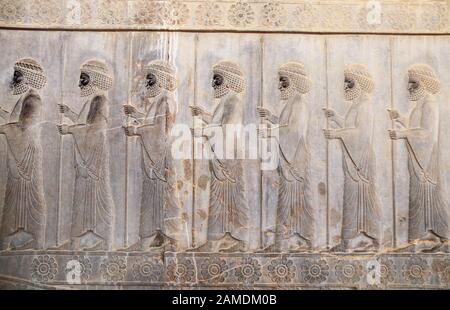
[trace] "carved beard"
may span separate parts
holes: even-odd
[[[282,88],[280,91],[280,96],[282,100],[286,100],[290,98],[294,95],[295,91],[294,87],[291,86],[293,85],[290,85],[286,88]]]
[[[24,93],[28,91],[30,87],[28,86],[24,80],[19,83],[16,83],[12,84],[12,91],[13,95],[19,95]]]
[[[358,84],[354,84],[356,85],[352,88],[345,90],[344,93],[345,100],[350,101],[354,100],[360,97],[362,91]]]
[[[150,86],[145,85],[146,89],[146,96],[151,97],[155,97],[159,95],[162,91],[161,87],[157,84],[159,83],[155,83],[154,85]]]
[[[80,88],[80,96],[82,97],[86,97],[90,96],[96,92],[96,88],[90,83],[89,84]]]
[[[227,87],[225,83],[223,83],[217,87],[214,88],[214,98],[220,98],[224,96],[229,93],[229,88]]]
[[[422,83],[420,83],[418,88],[414,90],[410,91],[408,96],[410,101],[417,101],[423,98],[425,95],[426,94],[425,89]]]

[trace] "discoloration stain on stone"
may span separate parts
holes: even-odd
[[[201,209],[200,209],[196,212],[197,214],[199,219],[202,220],[206,220],[207,218],[207,212],[205,210]]]
[[[326,186],[324,182],[320,182],[318,185],[318,191],[320,195],[325,195],[326,193]]]
[[[177,189],[180,190],[181,190],[183,186],[183,182],[180,180],[178,180],[177,183]]]
[[[334,226],[341,222],[342,217],[340,213],[336,210],[335,209],[331,209],[330,211],[330,215],[331,223],[330,221],[331,226]]]
[[[184,162],[183,163],[184,173],[185,180],[190,180],[192,177],[192,171],[191,164],[190,160],[186,159],[182,161]]]
[[[198,182],[198,186],[203,190],[205,190],[208,183],[208,177],[205,175],[203,175],[199,177]]]

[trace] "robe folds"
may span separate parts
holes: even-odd
[[[440,237],[445,239],[449,239],[449,208],[448,204],[445,200],[439,180],[439,149],[438,145],[439,123],[438,106],[431,95],[423,100],[418,100],[409,117],[409,128],[415,128],[419,131],[410,135],[405,139],[406,146],[408,153],[408,168],[410,176],[409,219],[409,241],[413,241],[421,238],[425,236],[427,232],[431,231]]]
[[[280,238],[287,237],[296,234],[307,240],[311,241],[313,232],[313,215],[309,179],[309,172],[310,156],[307,143],[307,139],[308,121],[309,117],[306,105],[299,98],[294,101],[291,100],[286,103],[280,115],[279,122],[281,126],[279,133],[279,163],[278,167],[279,179],[278,200],[276,222],[276,240]]]
[[[227,156],[220,156],[215,146],[211,145],[212,155],[209,164],[211,175],[209,205],[208,228],[208,240],[217,240],[224,236],[225,233],[229,233],[235,238],[241,240],[246,240],[246,231],[248,220],[248,207],[245,195],[244,177],[243,168],[243,160],[238,157],[238,151],[236,147],[240,145],[240,137],[235,137],[234,159],[228,159]],[[227,134],[233,134],[227,131],[227,125],[242,125],[243,117],[243,109],[242,102],[238,99],[236,95],[232,94],[223,98],[215,109],[210,126],[217,126],[223,133],[223,140],[224,146],[227,138]]]
[[[178,218],[179,214],[175,185],[175,177],[173,171],[173,165],[171,153],[171,138],[170,134],[175,118],[175,113],[173,104],[173,100],[170,95],[163,93],[154,100],[147,108],[143,126],[139,128],[139,140],[141,144],[142,157],[141,166],[143,173],[142,193],[140,213],[140,222],[139,235],[142,240],[153,235],[158,230],[171,237],[179,239],[178,235],[180,230]]]
[[[109,150],[106,133],[106,123],[99,122],[90,124],[83,125],[73,132],[74,144],[75,169],[76,173],[75,182],[75,188],[72,215],[71,238],[78,238],[89,232],[93,232],[98,237],[104,240],[106,245],[110,246],[112,231],[112,209],[114,205],[110,184],[109,173]],[[92,99],[91,106],[95,100],[99,100],[106,104],[106,98],[102,96],[98,96]]]
[[[23,129],[19,129],[12,135],[6,135],[6,139],[8,148],[8,161],[7,180],[1,229],[0,239],[4,241],[10,236],[21,230],[31,235],[36,242],[38,248],[43,246],[44,237],[46,205],[43,186],[42,148],[40,142],[40,133],[39,124],[36,124]],[[22,107],[22,104],[28,100],[38,100],[40,105],[41,98],[35,91],[31,90],[22,96],[10,117],[10,121],[17,121]]]
[[[379,240],[380,236],[380,203],[377,196],[375,184],[376,168],[376,163],[372,140],[373,132],[373,118],[371,102],[364,100],[361,102],[352,104],[346,114],[344,127],[347,131],[342,135],[341,144],[343,155],[344,181],[344,193],[343,214],[342,235],[344,241],[354,238],[360,233],[364,233],[375,240]]]

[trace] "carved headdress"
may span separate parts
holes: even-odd
[[[99,90],[103,91],[107,91],[111,88],[113,83],[113,79],[111,71],[108,67],[106,63],[100,60],[87,60],[81,67],[81,72],[86,74],[89,76],[90,80],[89,84],[81,88],[81,96],[84,97],[89,96],[95,93]]]
[[[146,72],[151,73],[155,75],[157,80],[155,84],[151,86],[147,86],[147,93],[150,97],[154,97],[160,94],[161,90],[164,89],[168,91],[173,91],[176,89],[177,83],[176,75],[176,71],[173,65],[166,61],[162,60],[156,60],[149,62],[145,68]]]
[[[280,76],[287,76],[291,83],[286,89],[282,91],[281,96],[282,99],[287,99],[291,97],[295,91],[297,91],[302,94],[308,93],[311,87],[311,82],[305,69],[303,64],[299,62],[288,62],[288,63],[281,65],[278,71]]]
[[[26,92],[30,88],[36,89],[40,89],[44,87],[47,81],[44,71],[41,65],[36,61],[27,57],[16,62],[14,66],[15,70],[20,72],[24,77],[23,81],[14,85],[13,92],[14,95],[22,94]]]
[[[361,91],[365,91],[367,93],[371,93],[374,88],[374,82],[369,72],[365,66],[360,64],[353,64],[346,67],[344,71],[345,77],[353,80],[357,82],[357,84],[353,89],[346,91],[345,95],[347,100],[351,100],[355,99],[359,97],[361,93]]]
[[[230,89],[237,93],[242,93],[245,89],[246,84],[245,82],[243,73],[240,67],[236,64],[232,62],[228,61],[221,61],[213,66],[213,73],[223,75],[224,81],[219,87],[215,88],[214,97],[218,98],[222,97],[228,93]]]
[[[410,100],[417,100],[421,98],[425,95],[425,90],[433,94],[439,93],[440,87],[440,82],[437,77],[434,70],[428,65],[422,64],[418,64],[413,66],[408,69],[408,73],[409,77],[413,78],[419,81],[419,88],[414,92],[410,94]]]

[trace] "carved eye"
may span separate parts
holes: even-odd
[[[20,71],[15,70],[14,72],[13,81],[16,84],[22,82],[24,78],[23,75]]]
[[[223,80],[224,80],[222,76],[219,74],[214,74],[213,79],[213,86],[219,86],[223,84]]]
[[[83,72],[80,75],[79,86],[82,87],[87,86],[89,84],[90,80],[90,79],[89,75]]]
[[[345,87],[349,89],[352,89],[355,85],[355,83],[353,79],[345,78]]]
[[[146,77],[147,81],[147,86],[154,86],[152,85],[156,84],[156,80],[157,82],[156,76],[152,73],[148,73]]]
[[[410,80],[409,83],[409,87],[412,89],[417,89],[419,86],[419,82],[415,80]]]
[[[290,81],[288,77],[284,76],[280,76],[279,81],[279,87],[284,89],[289,87],[290,85]]]

